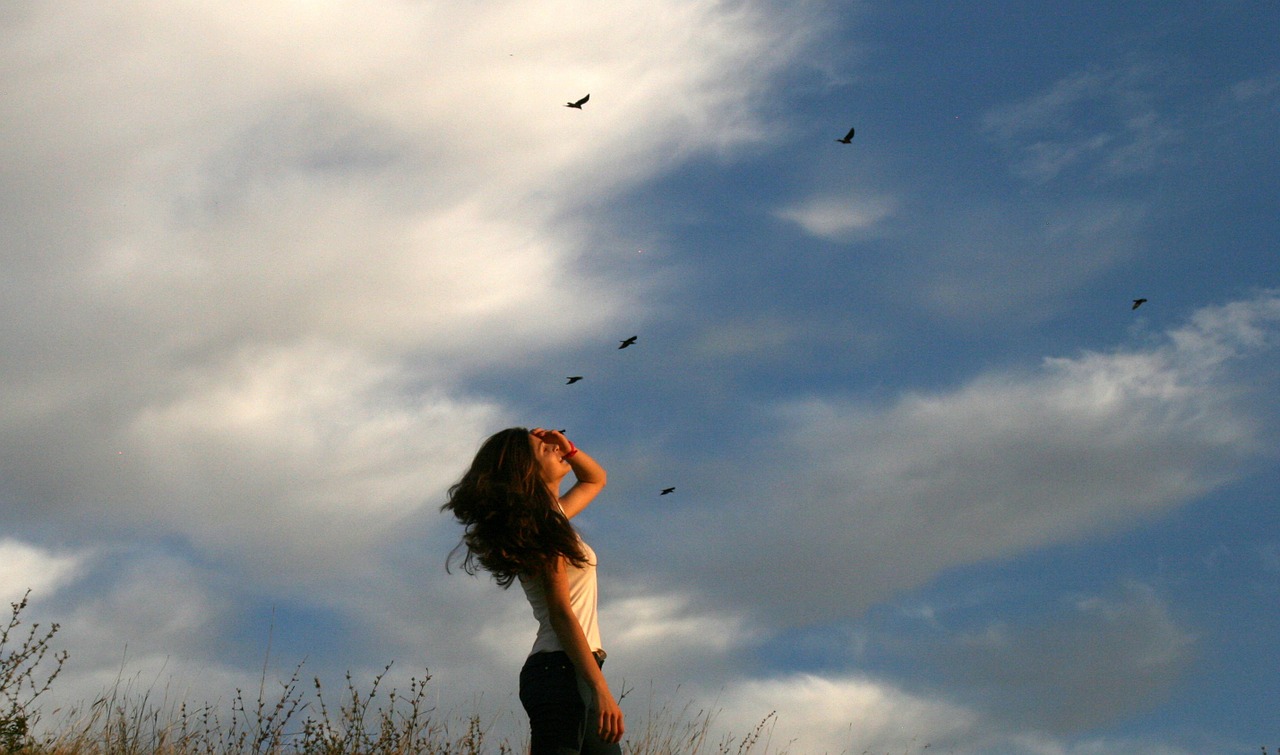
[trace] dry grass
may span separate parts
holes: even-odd
[[[465,722],[462,733],[455,736],[433,717],[434,710],[424,705],[428,675],[410,680],[408,691],[381,690],[387,668],[372,681],[367,692],[362,692],[348,676],[346,690],[335,702],[328,699],[318,680],[306,687],[300,683],[301,666],[273,695],[265,694],[265,684],[256,698],[249,702],[239,690],[224,712],[207,705],[201,707],[152,705],[148,695],[111,694],[94,701],[81,711],[72,711],[41,737],[31,738],[21,752],[33,755],[272,755],[283,752],[304,755],[452,755],[517,752],[508,742],[487,742],[485,729],[478,717]]]
[[[679,710],[673,709],[669,701],[657,704],[651,691],[643,721],[638,725],[628,718],[628,735],[622,746],[625,753],[639,755],[698,755],[706,753],[746,755],[750,753],[764,755],[770,752],[771,736],[776,719],[776,712],[770,712],[751,732],[740,738],[729,735],[716,739],[712,733],[715,711],[710,709],[693,709],[692,703],[687,703]],[[775,751],[775,755],[786,755],[784,749]],[[623,689],[623,700],[629,695],[629,690]]]
[[[12,618],[0,632],[0,753],[31,755],[465,755],[524,753],[527,742],[492,741],[487,724],[478,716],[442,721],[426,703],[429,674],[410,679],[407,690],[383,689],[390,664],[363,689],[347,674],[346,688],[335,700],[316,679],[304,685],[301,665],[269,692],[265,667],[256,696],[248,700],[240,689],[226,707],[154,700],[152,690],[137,690],[119,679],[110,691],[87,704],[56,712],[57,721],[42,721],[37,702],[61,672],[68,655],[50,651],[57,624],[43,630],[34,624],[23,634],[21,614],[28,602],[12,603]],[[651,700],[644,722],[632,726],[622,748],[629,755],[768,755],[775,714],[771,713],[747,736],[714,739],[711,730],[715,712],[685,707],[677,711],[666,705],[655,707]]]

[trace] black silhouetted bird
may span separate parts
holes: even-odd
[[[854,128],[851,128],[846,135],[842,138],[835,141],[845,144],[850,144],[854,136],[855,130]]]
[[[636,336],[632,336],[620,342],[619,349],[624,349],[636,343],[639,337]]]
[[[659,495],[664,496],[673,493],[675,489],[674,487],[670,487],[668,488],[664,488]]]
[[[572,384],[582,380],[584,376],[568,376],[566,385]]]
[[[1139,298],[1133,300],[1132,306],[1132,310],[1137,310],[1140,306],[1148,301],[1146,298]]]
[[[587,95],[583,97],[575,102],[569,102],[564,106],[571,108],[580,109],[581,111],[583,105],[589,100],[590,96],[588,93]]]

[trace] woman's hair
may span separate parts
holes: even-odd
[[[461,541],[446,560],[446,571],[460,550],[465,548],[462,569],[474,576],[480,567],[491,573],[498,584],[507,589],[518,576],[541,574],[558,558],[563,557],[577,567],[588,562],[579,538],[541,475],[533,453],[528,429],[517,427],[497,432],[483,443],[466,474],[448,490],[448,501],[441,507],[441,511],[451,511],[465,529]]]

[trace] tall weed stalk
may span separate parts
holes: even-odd
[[[68,656],[65,651],[50,653],[52,639],[60,627],[55,623],[42,631],[39,624],[32,624],[23,636],[21,613],[27,608],[30,595],[29,589],[19,602],[11,603],[11,616],[0,630],[0,752],[19,752],[30,743],[30,733],[37,721],[34,702],[49,689],[60,673]],[[52,665],[44,663],[47,657]]]
[[[526,743],[493,742],[479,714],[463,717],[461,730],[450,728],[427,703],[428,672],[410,679],[407,690],[385,689],[390,663],[362,690],[348,672],[345,691],[332,699],[317,677],[308,691],[301,682],[303,663],[271,694],[266,662],[255,700],[247,700],[242,690],[237,690],[228,707],[194,706],[136,687],[119,675],[113,687],[87,705],[62,710],[59,723],[42,722],[43,735],[34,734],[39,712],[33,703],[48,691],[63,669],[69,654],[50,649],[58,624],[42,629],[37,623],[25,628],[21,617],[30,593],[12,606],[10,620],[0,627],[0,755],[339,755],[512,755],[526,750]],[[768,755],[776,714],[770,713],[747,736],[714,738],[711,732],[716,712],[685,706],[677,711],[668,702],[654,709],[651,692],[648,714],[640,724],[633,717],[622,750],[629,755]]]

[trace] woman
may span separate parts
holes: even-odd
[[[451,511],[465,528],[462,542],[450,557],[465,547],[464,569],[471,574],[485,568],[504,589],[519,579],[540,626],[533,647],[520,675],[520,699],[530,718],[532,755],[616,755],[624,729],[623,715],[602,674],[604,658],[597,619],[596,554],[577,534],[569,520],[582,511],[606,485],[606,470],[558,431],[513,428],[498,432],[483,443],[465,476],[450,489],[443,510]],[[577,481],[561,496],[561,482],[571,470]]]

